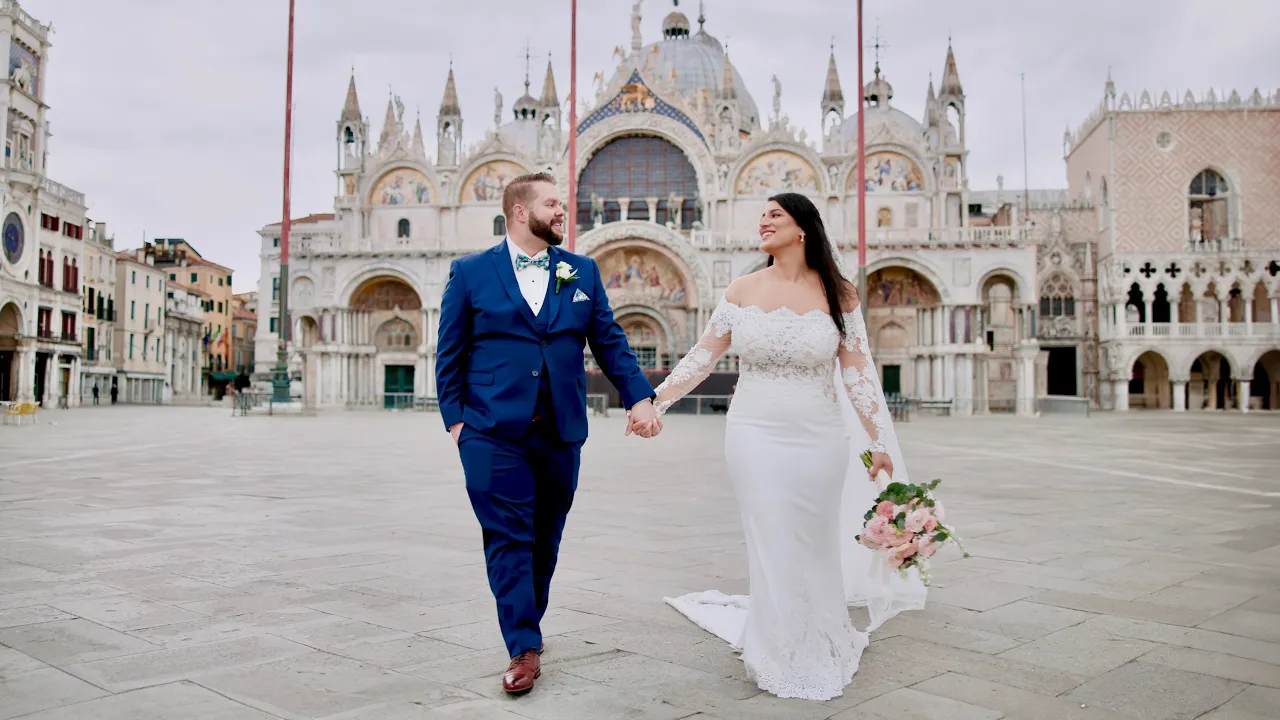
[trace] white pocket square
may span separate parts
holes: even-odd
[[[589,298],[584,292],[579,289],[575,291],[575,293],[572,299],[572,302],[575,303],[589,300]]]

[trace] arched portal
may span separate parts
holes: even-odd
[[[1131,408],[1168,409],[1172,406],[1171,400],[1168,363],[1158,352],[1147,351],[1136,359],[1132,368],[1129,386],[1129,403]]]
[[[374,346],[374,358],[356,358],[357,365],[364,376],[360,381],[364,387],[375,391],[380,406],[387,409],[413,408],[426,365],[419,352],[420,340],[424,335],[421,299],[417,292],[402,279],[379,275],[366,281],[352,294],[351,309],[357,311],[361,344]]]
[[[1223,410],[1236,406],[1236,389],[1232,379],[1232,370],[1230,362],[1224,354],[1217,351],[1206,351],[1194,360],[1190,369],[1190,379],[1188,385],[1188,410]]]
[[[588,161],[579,179],[577,194],[577,222],[580,229],[590,228],[597,220],[607,223],[622,220],[651,220],[651,211],[647,198],[658,198],[653,220],[664,225],[678,221],[678,228],[690,229],[697,213],[698,184],[696,171],[684,153],[672,143],[662,138],[650,136],[625,136],[613,140],[605,145]]]
[[[940,320],[933,311],[941,306],[941,296],[936,287],[920,273],[903,266],[887,266],[869,274],[867,282],[866,314],[869,336],[884,390],[888,395],[899,394],[915,397],[940,397],[942,372],[941,358],[913,357],[911,347],[933,344],[934,332],[940,332]]]
[[[18,389],[19,372],[17,352],[17,337],[20,333],[22,325],[20,312],[16,304],[8,303],[0,307],[0,401],[16,401]]]
[[[1280,409],[1280,350],[1270,350],[1261,357],[1254,365],[1250,388],[1250,399],[1251,409],[1270,410]]]

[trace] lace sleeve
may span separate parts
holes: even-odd
[[[846,335],[838,352],[838,356],[843,384],[853,407],[870,440],[869,450],[874,453],[887,453],[884,439],[889,433],[891,419],[876,369],[872,360],[867,331],[860,307],[856,307],[852,312],[843,313]]]
[[[733,320],[735,315],[736,306],[726,300],[722,300],[713,313],[700,341],[689,351],[668,376],[656,389],[655,407],[660,414],[664,413],[675,403],[697,387],[711,372],[717,362],[731,345]]]

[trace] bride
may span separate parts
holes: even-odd
[[[882,470],[905,482],[905,469],[870,352],[859,299],[825,233],[819,212],[806,196],[788,193],[771,197],[759,224],[761,249],[771,256],[767,268],[734,281],[713,313],[701,339],[657,389],[656,407],[663,413],[702,382],[730,347],[740,359],[740,377],[726,421],[725,449],[728,471],[741,512],[749,565],[750,597],[724,595],[715,590],[666,599],[675,609],[740,652],[750,678],[763,689],[780,697],[824,701],[841,695],[855,674],[870,631],[900,611],[924,607],[925,589],[915,573],[904,580],[853,539],[878,490],[871,480]],[[847,605],[868,605],[871,621],[866,633],[854,629]],[[869,475],[857,456],[869,449],[874,460]],[[657,434],[661,425],[634,428],[641,435]]]

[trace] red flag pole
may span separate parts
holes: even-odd
[[[858,289],[859,297],[865,309],[867,286],[866,220],[865,199],[866,188],[865,167],[865,103],[863,57],[863,0],[857,0],[858,74],[857,152],[856,167],[857,186]]]
[[[290,381],[288,369],[287,348],[289,337],[289,323],[288,306],[290,203],[292,79],[294,46],[294,12],[295,0],[289,0],[286,92],[283,185],[283,204],[280,243],[279,306],[277,360],[273,382],[273,402],[289,403],[290,398]]]
[[[574,253],[576,244],[576,230],[578,218],[578,210],[576,196],[576,143],[576,126],[577,122],[576,111],[576,36],[577,0],[571,0],[571,65],[570,69],[569,118],[568,164],[569,166],[567,227],[568,231],[567,240],[568,250]]]

